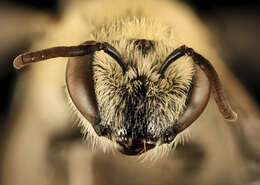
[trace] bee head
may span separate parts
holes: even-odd
[[[129,39],[131,40],[111,41],[109,43],[103,42],[88,41],[78,46],[64,47],[56,47],[20,55],[14,60],[14,67],[18,69],[28,64],[51,58],[60,57],[71,57],[67,66],[66,79],[68,94],[79,115],[83,118],[82,126],[87,132],[87,139],[94,139],[93,144],[97,141],[99,146],[112,144],[121,152],[128,155],[139,155],[151,149],[172,143],[177,135],[192,124],[199,116],[204,109],[208,101],[211,87],[213,88],[213,94],[220,111],[226,120],[232,121],[236,120],[236,114],[231,108],[223,93],[223,89],[219,80],[218,75],[209,61],[192,49],[185,46],[176,47],[168,45],[161,41],[153,41],[142,39]]]
[[[152,19],[132,17],[125,17],[117,19],[94,30],[90,35],[94,41],[87,41],[78,46],[56,47],[19,55],[14,61],[14,67],[19,69],[27,64],[57,57],[69,57],[66,74],[66,85],[69,99],[82,121],[82,127],[87,136],[87,140],[95,146],[100,146],[104,149],[111,146],[128,155],[137,155],[162,146],[170,147],[177,135],[187,128],[197,119],[204,109],[208,101],[211,87],[218,107],[224,118],[231,121],[236,120],[236,116],[225,97],[224,92],[217,74],[210,62],[191,48],[178,44],[173,29]]]
[[[180,131],[181,127],[179,121],[187,107],[188,102],[188,98],[192,93],[193,85],[195,81],[196,68],[191,58],[186,55],[165,68],[166,63],[170,60],[176,60],[170,58],[173,48],[159,41],[153,41],[142,39],[130,39],[132,40],[114,41],[110,42],[116,52],[117,59],[121,60],[122,65],[115,61],[115,57],[112,57],[104,52],[96,52],[93,58],[93,79],[96,99],[98,107],[98,111],[100,119],[99,123],[93,125],[94,130],[99,137],[105,137],[115,143],[118,150],[127,155],[135,155],[143,153],[159,145],[171,143]],[[209,87],[207,83],[206,90],[205,101],[208,101]]]

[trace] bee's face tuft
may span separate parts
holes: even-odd
[[[113,59],[102,52],[96,53],[93,63],[94,69],[94,78],[95,90],[101,119],[101,123],[93,127],[99,136],[104,136],[117,143],[119,151],[125,154],[132,155],[142,154],[158,145],[172,142],[177,134],[175,130],[176,124],[179,118],[185,109],[186,102],[194,74],[194,67],[191,61],[185,58],[170,67],[165,74],[165,78],[160,78],[159,69],[166,57],[173,48],[165,45],[162,42],[148,41],[144,39],[138,39],[134,40],[120,41],[114,42],[113,46],[118,50],[127,66],[128,67],[124,75],[117,63],[111,61]]]

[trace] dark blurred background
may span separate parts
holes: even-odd
[[[236,0],[222,1],[213,0],[209,1],[189,0],[184,0],[190,4],[195,11],[210,29],[217,38],[221,47],[220,53],[227,63],[230,68],[243,84],[247,88],[259,104],[260,101],[260,53],[259,49],[260,37],[259,38],[260,30],[260,1],[240,1]],[[13,69],[11,65],[13,58],[30,47],[32,35],[36,34],[40,34],[39,28],[31,27],[28,26],[27,30],[22,30],[14,26],[9,28],[10,31],[3,33],[3,29],[0,30],[0,39],[1,43],[0,50],[0,82],[2,88],[0,92],[0,131],[3,126],[3,121],[8,113],[8,109],[10,106],[10,99],[14,90],[15,84],[17,77],[17,72]],[[25,19],[17,17],[19,11],[25,12],[26,16],[30,17],[30,12],[50,15],[50,16],[58,18],[62,8],[57,0],[31,1],[33,0],[1,0],[0,5],[0,27],[3,28],[9,27],[9,20],[11,23],[28,24]]]

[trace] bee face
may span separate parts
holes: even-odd
[[[104,136],[119,144],[121,152],[126,154],[133,155],[139,154],[154,147],[154,146],[170,142],[175,138],[176,134],[173,128],[176,124],[180,116],[185,109],[186,101],[191,87],[194,74],[194,66],[191,60],[186,57],[184,57],[170,67],[165,74],[165,78],[160,77],[159,69],[167,56],[173,48],[161,42],[142,39],[131,39],[133,40],[114,41],[113,45],[121,55],[127,67],[124,75],[122,69],[113,61],[114,59],[103,52],[96,53],[94,59],[93,64],[94,84],[101,120],[100,124],[96,125],[95,129],[98,135]],[[173,131],[170,134],[169,130]]]
[[[222,86],[215,70],[208,60],[198,53],[184,45],[180,46],[174,39],[174,35],[168,28],[150,20],[133,18],[133,20],[123,19],[102,27],[92,34],[92,38],[97,41],[87,41],[77,46],[63,47],[55,47],[20,55],[14,61],[14,67],[18,69],[28,64],[56,57],[71,57],[67,65],[66,80],[69,99],[82,121],[82,126],[87,137],[94,146],[109,147],[116,148],[123,153],[129,155],[136,155],[141,154],[153,148],[164,145],[170,148],[175,136],[191,125],[199,116],[207,105],[211,87],[218,107],[224,118],[230,121],[235,121],[237,116],[230,106],[224,95]]]

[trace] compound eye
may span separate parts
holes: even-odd
[[[211,89],[211,86],[209,81],[205,74],[200,68],[196,66],[196,70],[194,78],[193,86],[188,96],[187,102],[187,106],[185,111],[178,121],[179,131],[180,132],[182,131],[190,125],[198,118],[205,108],[209,100],[210,93]]]
[[[73,103],[81,114],[93,125],[99,124],[100,120],[99,113],[94,88],[93,76],[92,67],[93,54],[89,54],[89,55],[71,58],[70,57],[69,61],[67,65],[66,76],[66,82],[69,95]]]
[[[73,103],[77,109],[92,125],[98,135],[107,135],[99,129],[104,130],[97,126],[101,121],[100,117],[94,88],[93,73],[93,67],[92,65],[94,52],[92,52],[87,55],[74,57],[69,59],[67,66],[66,75],[66,82],[69,95]],[[122,69],[123,75],[126,70],[126,66],[123,61],[118,51],[112,46],[108,43],[104,42],[106,43],[101,43],[99,50],[103,50],[107,54],[111,56],[118,64]],[[91,41],[87,41],[81,45],[88,45],[92,44]]]
[[[118,55],[117,51],[110,45],[107,43],[101,43],[94,41],[87,41],[77,46],[61,46],[49,48],[33,52],[24,53],[18,56],[14,59],[13,65],[16,69],[20,69],[26,65],[45,60],[58,57],[71,57],[67,65],[66,76],[66,82],[68,90],[69,95],[72,101],[76,107],[80,112],[91,124],[95,124],[100,122],[99,112],[95,95],[93,82],[92,67],[93,53],[97,51],[103,50],[114,58],[121,65],[121,59]]]
[[[18,56],[14,59],[13,65],[16,69],[20,69],[26,65],[53,58],[62,57],[71,57],[67,65],[66,76],[66,82],[69,95],[73,103],[78,110],[93,126],[97,133],[103,135],[106,128],[103,129],[96,126],[100,122],[100,118],[95,94],[93,78],[92,64],[93,58],[93,54],[97,51],[103,50],[106,54],[110,55],[118,64],[122,69],[122,73],[124,74],[127,68],[120,54],[113,46],[105,42],[87,41],[77,46],[61,46],[53,47],[33,52],[24,53]]]
[[[192,49],[182,45],[174,50],[166,59],[159,71],[160,78],[164,78],[164,74],[168,67],[179,58],[185,55],[190,56],[193,60],[196,65],[196,71],[193,86],[188,96],[186,109],[178,121],[178,123],[167,129],[163,135],[163,142],[168,143],[172,141],[176,136],[179,133],[192,124],[200,115],[203,111],[207,104],[209,99],[211,89],[212,87],[213,96],[220,112],[227,121],[237,121],[237,114],[232,108],[230,104],[225,96],[224,90],[221,83],[216,71],[209,61],[204,57]]]

